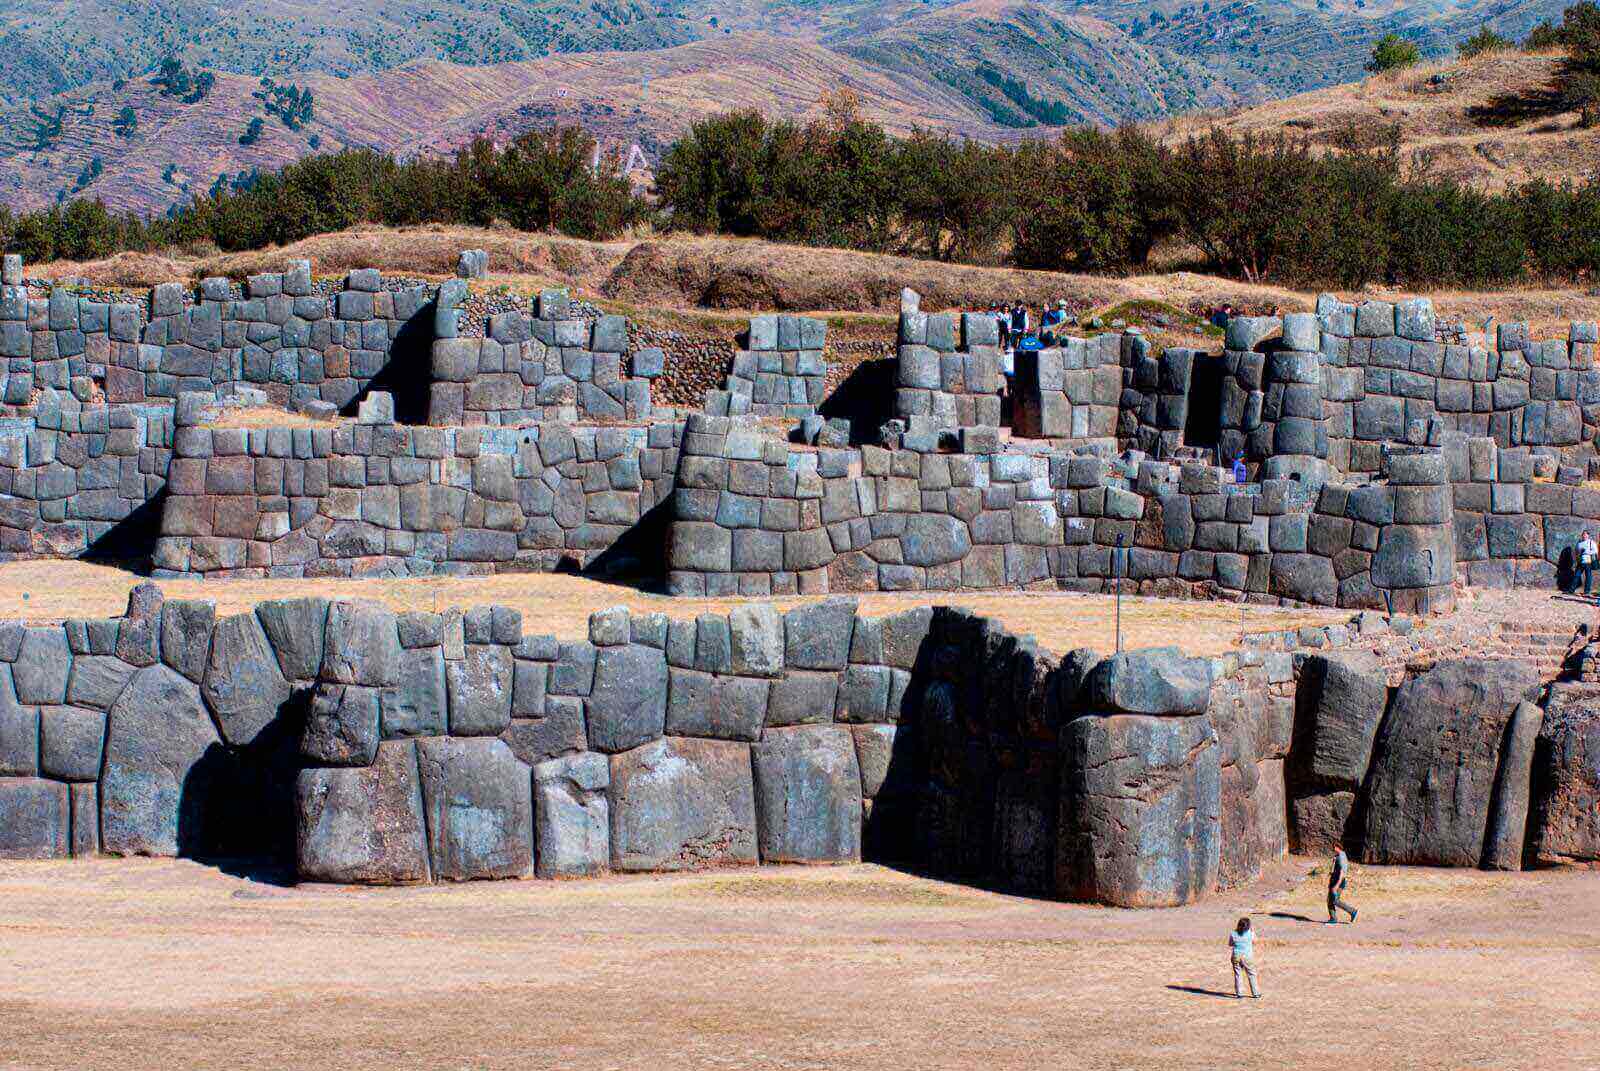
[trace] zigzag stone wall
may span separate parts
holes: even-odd
[[[1126,549],[1125,575],[1140,592],[1403,610],[1440,609],[1452,604],[1455,562],[1448,472],[1440,451],[1392,454],[1385,482],[1357,487],[1329,484],[1312,494],[1291,479],[1238,487],[1207,465],[1112,461],[1092,454],[1008,448],[983,429],[963,429],[959,452],[877,448],[805,452],[767,439],[727,418],[695,416],[686,425],[677,481],[669,558],[669,590],[681,594],[712,594],[1029,587],[1106,591],[1119,568],[1113,552]]]
[[[1589,800],[1571,716],[1553,720],[1541,745],[1543,710],[1525,701],[1538,683],[1515,664],[1466,660],[1402,680],[1394,698],[1368,653],[1336,651],[1386,627],[1374,616],[1207,661],[1159,648],[1102,659],[1085,649],[1057,657],[975,615],[942,608],[864,619],[849,600],[819,601],[781,614],[764,603],[683,621],[613,609],[593,615],[585,642],[525,635],[519,614],[501,607],[398,615],[375,603],[311,598],[264,603],[254,611],[218,619],[210,602],[165,601],[151,585],[135,590],[124,618],[0,628],[0,857],[243,853],[288,858],[302,880],[385,884],[881,858],[1032,894],[1133,906],[1184,904],[1253,878],[1291,844],[1317,851],[1342,827],[1365,860],[1516,867],[1546,849],[1572,859],[1592,854],[1571,816]],[[1425,820],[1406,784],[1463,771],[1447,822]],[[1305,659],[1285,649],[1310,643],[1317,653]]]

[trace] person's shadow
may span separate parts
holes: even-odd
[[[1290,920],[1304,923],[1317,924],[1318,920],[1302,915],[1285,912],[1271,912],[1268,917],[1279,919]]]
[[[1235,994],[1221,991],[1192,986],[1170,984],[1165,987],[1169,990],[1191,994],[1231,999],[1235,999]]]

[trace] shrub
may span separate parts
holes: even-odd
[[[1399,69],[1417,64],[1420,60],[1420,53],[1415,43],[1392,33],[1383,35],[1374,46],[1370,59],[1365,68],[1368,72],[1380,73]]]
[[[1473,59],[1487,54],[1506,51],[1512,48],[1511,41],[1488,27],[1483,27],[1477,33],[1458,44],[1457,49],[1458,55],[1463,59]]]

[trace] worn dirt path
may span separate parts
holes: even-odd
[[[1281,864],[1259,886],[1183,910],[1132,912],[1018,899],[867,866],[386,890],[271,887],[185,861],[106,860],[0,864],[0,1063],[5,1068],[605,1068],[1229,1068],[1340,1067],[1593,1069],[1600,1061],[1600,873],[1567,871],[1510,874],[1358,867],[1352,887],[1361,922],[1337,928],[1296,920],[1321,918],[1321,878],[1304,859]],[[1263,1001],[1233,1001],[1224,934],[1244,910],[1256,917]]]

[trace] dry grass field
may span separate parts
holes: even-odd
[[[524,632],[576,639],[587,637],[587,616],[594,610],[622,604],[639,613],[663,612],[677,619],[729,608],[740,599],[673,598],[566,574],[504,574],[492,577],[349,580],[210,580],[158,581],[167,597],[214,599],[220,614],[239,613],[264,600],[314,595],[377,599],[397,609],[436,610],[487,604],[506,604],[522,611]],[[995,618],[1015,632],[1035,636],[1044,649],[1061,652],[1085,645],[1107,653],[1115,647],[1115,609],[1112,597],[1057,593],[963,592],[912,594],[870,594],[859,597],[863,613],[888,614],[924,604],[958,605]],[[1297,610],[1125,597],[1122,606],[1123,643],[1130,647],[1176,644],[1197,655],[1217,655],[1234,647],[1242,634],[1348,621],[1351,611]],[[0,619],[53,620],[121,615],[128,591],[144,578],[114,568],[81,562],[25,562],[0,565]],[[769,600],[781,610],[807,600],[804,596]]]
[[[1255,886],[1175,911],[1128,911],[1020,899],[867,865],[607,879],[578,883],[516,882],[380,890],[264,885],[186,861],[0,862],[0,1066],[8,1068],[506,1068],[1035,1069],[1344,1067],[1572,1071],[1600,1066],[1600,914],[1600,874],[1565,870],[1516,874],[1357,867],[1350,894],[1362,911],[1356,926],[1321,926],[1323,879],[1309,860],[1287,860]],[[1240,914],[1254,918],[1263,999],[1234,1001],[1224,936]]]

